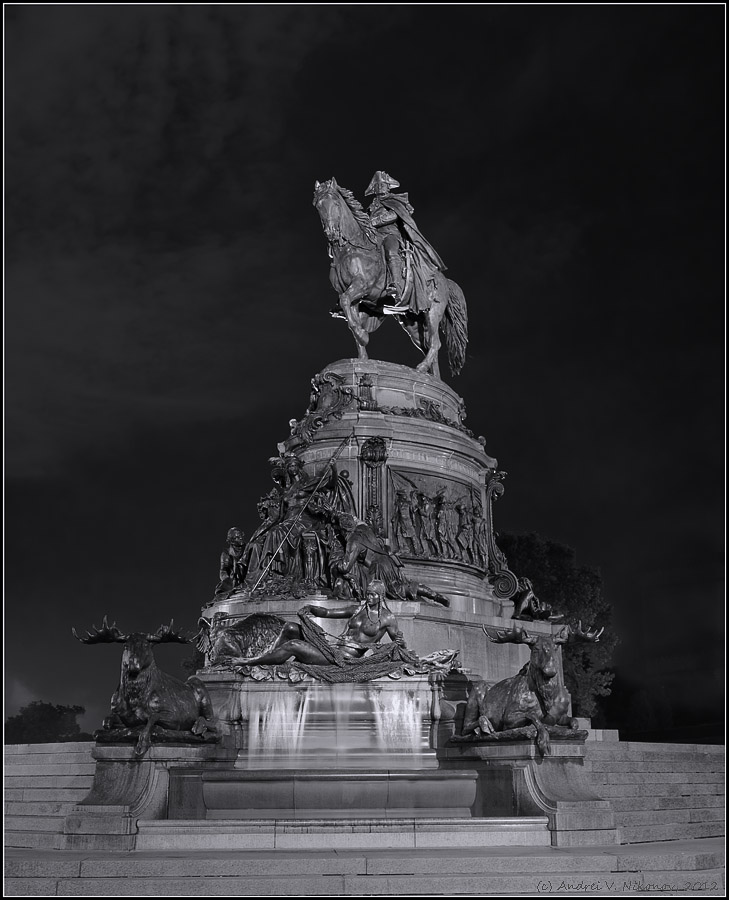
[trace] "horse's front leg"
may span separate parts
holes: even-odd
[[[369,339],[369,335],[361,325],[358,315],[354,308],[354,304],[365,295],[363,283],[357,278],[339,298],[340,306],[357,344],[359,359],[369,359],[366,349]]]

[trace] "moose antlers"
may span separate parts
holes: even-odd
[[[93,633],[88,631],[86,637],[79,637],[74,627],[72,631],[74,637],[81,642],[88,644],[106,642],[126,642],[129,636],[128,634],[122,634],[114,622],[110,627],[106,616],[104,616],[101,629],[97,629],[95,625],[92,625]]]
[[[191,639],[182,633],[174,630],[174,621],[171,619],[169,626],[161,625],[154,634],[146,634],[147,639],[150,643],[173,642],[186,643]]]
[[[559,644],[574,643],[578,641],[587,642],[598,642],[605,628],[595,629],[591,630],[589,625],[585,631],[581,623],[583,622],[579,621],[577,627],[569,625],[564,626],[554,638],[555,644]]]
[[[99,630],[92,624],[93,632],[87,632],[86,637],[80,637],[72,627],[73,636],[82,643],[89,644],[107,642],[118,642],[125,643],[132,633],[122,633],[114,623],[110,626],[105,615]],[[155,633],[148,633],[143,636],[151,643],[173,642],[186,643],[191,639],[182,633],[174,630],[174,622],[172,619],[169,625],[161,625]]]
[[[516,625],[510,630],[482,625],[483,630],[491,641],[498,643],[523,643],[531,646],[536,642],[537,636],[529,634],[525,628]],[[584,629],[580,620],[576,628],[570,625],[565,625],[553,639],[555,644],[562,644],[579,641],[590,642],[598,642],[605,628],[595,629],[588,628]]]
[[[484,625],[482,625],[482,629],[491,641],[498,643],[524,643],[530,645],[535,643],[536,637],[531,635],[522,627],[516,625],[510,630]]]

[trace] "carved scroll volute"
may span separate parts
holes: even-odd
[[[384,438],[377,436],[365,440],[360,451],[360,461],[362,469],[362,475],[361,482],[364,487],[363,503],[364,509],[364,519],[375,531],[378,535],[382,535],[384,518],[382,476],[384,465],[387,458],[387,446]]]
[[[492,474],[490,479],[486,486],[485,501],[485,515],[487,526],[486,530],[489,554],[489,567],[491,574],[491,580],[495,596],[500,599],[509,599],[516,593],[518,586],[518,580],[514,573],[509,569],[506,557],[497,545],[494,537],[493,518],[493,502],[504,493],[504,486],[502,480],[506,475],[506,471],[497,471]]]
[[[291,430],[290,436],[278,444],[279,454],[292,453],[310,445],[318,432],[332,419],[340,420],[353,400],[353,389],[345,386],[343,377],[333,372],[326,371],[315,376],[311,381],[312,390],[310,394],[309,405],[303,419],[299,421],[293,419],[289,422]]]

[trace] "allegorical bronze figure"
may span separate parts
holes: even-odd
[[[242,590],[244,582],[245,570],[242,559],[245,543],[244,533],[236,527],[231,527],[227,534],[227,547],[221,552],[220,563],[219,582],[215,590],[213,602],[226,599],[238,590]]]
[[[312,605],[303,606],[299,614],[321,618],[348,619],[346,628],[331,644],[333,650],[329,653],[329,642],[322,631],[320,636],[328,646],[322,646],[321,641],[313,640],[311,630],[303,631],[301,626],[295,623],[286,623],[272,648],[256,657],[231,659],[233,665],[265,665],[280,664],[292,658],[300,662],[316,665],[330,665],[336,652],[350,660],[360,659],[386,635],[394,642],[405,648],[405,643],[394,615],[385,602],[385,584],[380,581],[373,581],[367,588],[364,602],[350,604],[338,610]]]
[[[441,343],[438,329],[443,328],[451,372],[458,375],[464,363],[467,340],[467,310],[464,296],[459,286],[444,275],[445,265],[415,224],[407,194],[393,194],[390,189],[400,185],[385,172],[377,171],[366,191],[375,196],[368,215],[351,191],[338,185],[334,178],[322,183],[316,182],[313,203],[319,214],[328,242],[331,261],[330,280],[339,297],[339,309],[332,314],[345,319],[355,339],[360,359],[367,359],[368,336],[381,325],[387,315],[393,315],[425,357],[416,369],[439,377],[438,351]]]

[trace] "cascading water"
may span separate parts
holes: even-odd
[[[421,697],[412,691],[390,692],[385,693],[375,690],[369,692],[374,709],[377,738],[381,750],[408,750],[415,754],[423,752],[423,716],[421,706]]]
[[[284,683],[249,686],[241,700],[241,724],[244,738],[237,766],[244,768],[305,768],[313,765],[352,768],[365,765],[380,768],[422,766],[429,751],[429,718],[431,687],[426,680],[417,684],[382,680],[377,683],[358,684],[346,683],[337,684],[307,683],[294,686]]]

